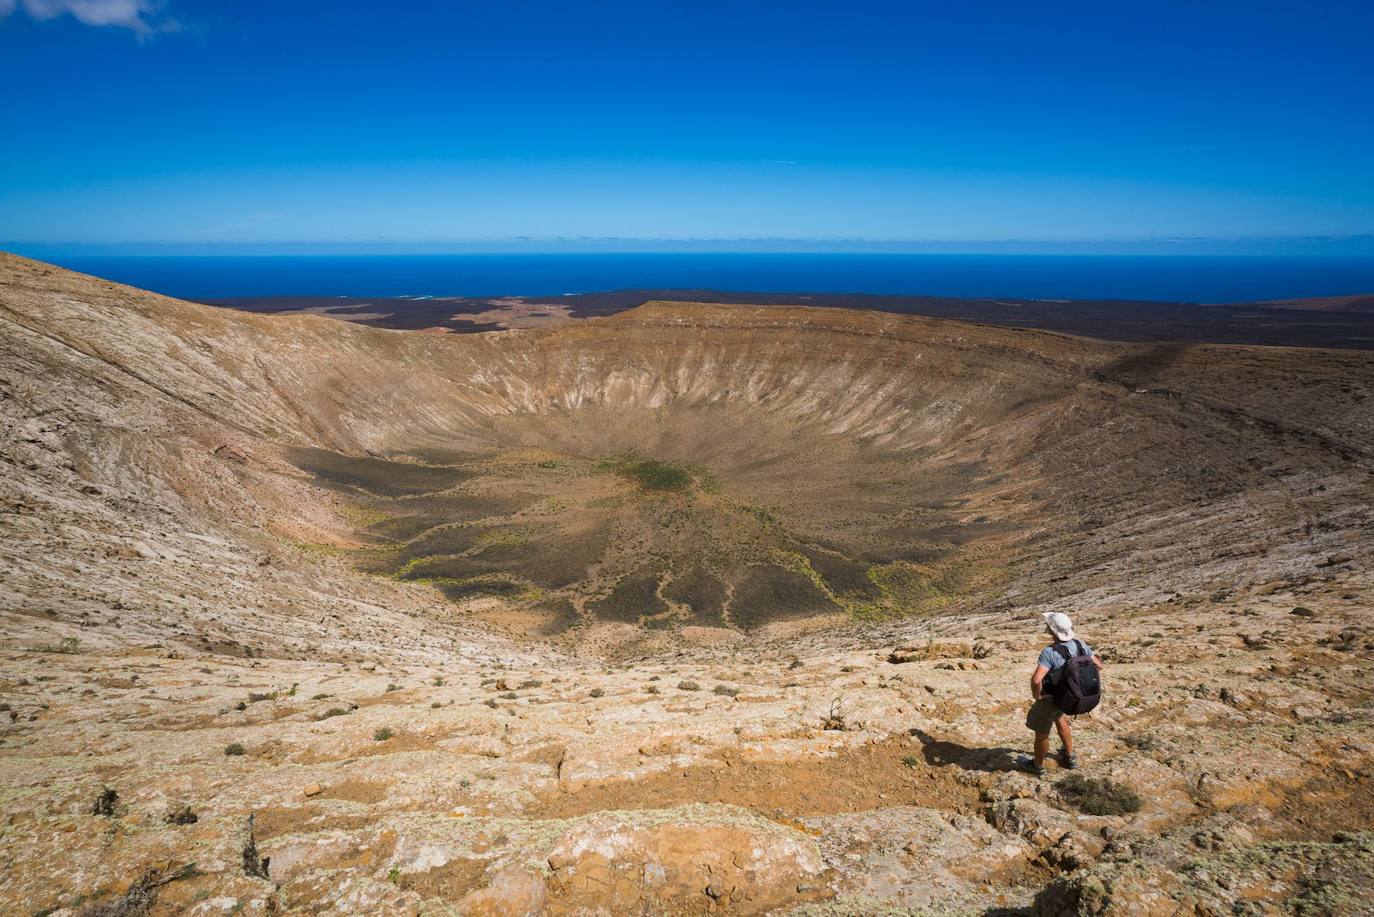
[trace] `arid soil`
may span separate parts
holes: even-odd
[[[1374,662],[1373,357],[1353,351],[1125,344],[879,313],[667,303],[554,327],[460,336],[381,330],[314,316],[258,315],[183,303],[10,256],[0,256],[0,738],[0,911],[55,914],[1357,914],[1374,912]],[[1068,610],[1107,663],[1104,705],[1075,724],[1082,784],[1052,764],[1044,779],[1014,770],[1043,610]]]

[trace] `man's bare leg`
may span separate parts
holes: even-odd
[[[1073,741],[1071,724],[1069,716],[1061,716],[1056,721],[1056,730],[1063,747],[1063,753],[1066,758],[1073,756]]]
[[[1050,738],[1050,733],[1035,733],[1033,763],[1037,768],[1043,766],[1045,760],[1048,754]]]

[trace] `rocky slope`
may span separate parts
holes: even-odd
[[[9,638],[0,661],[3,900],[14,911],[457,913],[1083,913],[1360,912],[1372,870],[1369,582],[1374,357],[1344,351],[1129,345],[872,313],[664,304],[552,328],[455,337],[371,329],[310,316],[257,316],[183,303],[0,255],[0,608]],[[1110,701],[1079,727],[1084,773],[1136,791],[1139,810],[1087,815],[1070,785],[1011,772],[1041,608],[1070,609],[1110,663]]]

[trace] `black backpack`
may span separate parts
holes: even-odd
[[[1056,642],[1051,646],[1066,662],[1058,671],[1051,689],[1051,695],[1057,707],[1064,713],[1072,715],[1087,713],[1099,704],[1101,693],[1101,676],[1091,656],[1087,654],[1081,641],[1075,640],[1078,655],[1071,655],[1064,643]]]

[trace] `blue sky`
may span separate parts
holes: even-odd
[[[1374,4],[1367,2],[826,2],[339,2],[171,0],[0,0],[0,84],[6,100],[0,158],[0,239],[29,246],[328,242],[437,245],[518,238],[605,237],[670,240],[763,238],[1092,244],[1185,238],[1244,240],[1374,235]]]

